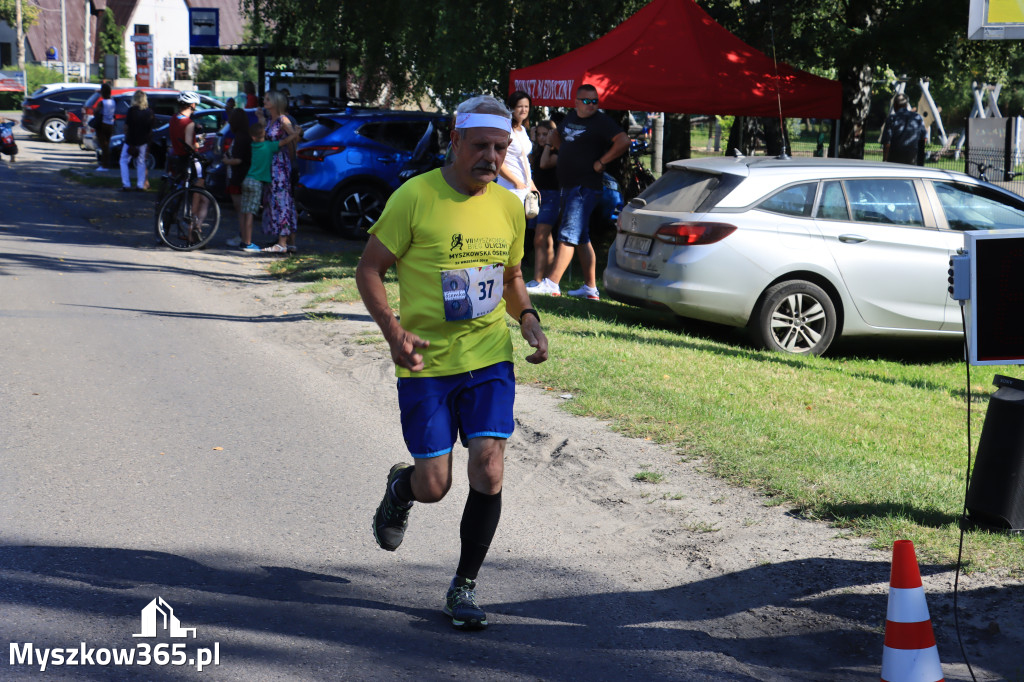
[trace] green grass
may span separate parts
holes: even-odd
[[[838,344],[830,358],[799,357],[754,350],[737,331],[681,324],[670,316],[613,303],[537,297],[532,301],[542,314],[551,349],[550,361],[539,366],[517,361],[518,381],[552,387],[575,396],[563,406],[570,412],[610,421],[615,429],[627,435],[674,445],[683,459],[702,457],[710,471],[735,483],[765,492],[769,504],[785,504],[807,517],[826,520],[853,533],[870,536],[879,548],[890,547],[894,539],[912,539],[922,560],[947,565],[955,562],[966,462],[964,369],[955,344],[871,342]],[[333,300],[359,300],[352,280],[357,252],[291,259],[273,264],[272,271],[290,280],[331,283]],[[1024,538],[971,531],[964,545],[970,570],[998,569],[1024,576]],[[973,434],[977,445],[994,373],[1014,374],[1007,367],[972,368]],[[529,348],[514,329],[517,358],[525,357]],[[387,285],[394,306],[398,286],[392,279]]]
[[[658,472],[650,471],[645,469],[634,474],[634,480],[640,482],[656,484],[662,482],[664,479],[664,474]]]

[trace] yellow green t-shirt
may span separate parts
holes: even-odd
[[[392,195],[375,226],[370,230],[396,258],[400,293],[399,310],[402,327],[431,343],[419,351],[424,357],[424,370],[414,373],[396,366],[396,376],[447,376],[512,360],[512,348],[502,296],[504,268],[520,264],[524,252],[525,216],[521,201],[509,191],[491,182],[483,195],[471,197],[458,193],[447,183],[439,169],[409,180]]]

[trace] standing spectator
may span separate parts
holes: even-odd
[[[548,119],[536,125],[536,143],[533,156],[533,179],[541,197],[540,211],[536,219],[536,226],[534,234],[534,279],[526,286],[531,287],[537,286],[543,279],[546,272],[554,260],[554,250],[553,227],[557,221],[559,208],[559,189],[556,170],[558,153],[551,145],[549,137],[555,129],[555,124]]]
[[[255,83],[251,81],[246,81],[244,85],[244,91],[246,98],[245,108],[257,108],[259,105],[259,99],[257,96]]]
[[[282,253],[295,252],[294,237],[297,227],[297,216],[291,188],[291,159],[287,150],[284,149],[274,154],[271,169],[271,181],[267,195],[262,224],[264,233],[276,235],[277,239],[276,243],[263,249],[269,253]],[[272,90],[264,96],[264,104],[268,117],[266,125],[266,140],[276,142],[290,137],[293,132],[293,126],[287,114],[287,98],[280,92]]]
[[[537,191],[533,182],[529,156],[533,148],[526,125],[531,105],[531,100],[528,94],[522,91],[516,91],[509,96],[506,103],[512,114],[512,127],[511,140],[503,164],[499,169],[498,184],[511,191],[523,202],[530,191]]]
[[[901,93],[894,98],[894,112],[888,117],[882,137],[883,151],[883,160],[895,163],[901,163],[913,165],[924,165],[925,128],[922,116],[910,109],[908,99],[905,94]]]
[[[252,140],[248,115],[244,110],[235,108],[231,113],[228,126],[233,138],[224,162],[228,167],[228,177],[226,190],[231,199],[239,220],[239,236],[228,240],[228,246],[239,246],[246,251],[257,251],[261,249],[252,243],[252,217],[246,222],[242,207],[243,182],[248,175],[252,159]],[[257,199],[257,207],[262,198],[262,186],[260,186],[261,195]]]
[[[629,138],[616,121],[598,109],[599,100],[596,87],[585,83],[576,90],[575,110],[566,115],[560,129],[549,132],[549,142],[559,151],[557,172],[560,188],[561,220],[557,239],[558,246],[550,273],[537,285],[529,289],[531,293],[560,296],[559,282],[571,262],[574,253],[579,246],[579,259],[583,270],[584,284],[581,288],[569,292],[570,296],[599,300],[599,293],[596,284],[596,255],[589,238],[589,221],[600,197],[604,172],[608,164],[621,156],[629,147]]]
[[[125,117],[125,135],[121,150],[120,163],[122,186],[122,191],[131,191],[130,176],[130,167],[134,167],[136,171],[138,192],[148,188],[147,170],[146,159],[149,140],[155,118],[154,113],[148,106],[148,99],[146,93],[139,89],[133,95],[132,104]]]
[[[101,87],[101,98],[96,115],[96,141],[100,149],[100,162],[97,171],[106,171],[109,160],[109,151],[110,141],[113,134],[116,108],[116,104],[112,98],[111,84],[104,82]]]
[[[236,106],[235,98],[228,98],[225,104],[224,118],[225,122],[230,122],[230,116]]]
[[[301,128],[280,141],[265,141],[265,127],[260,121],[249,127],[250,145],[250,160],[246,176],[242,179],[240,201],[240,215],[242,238],[246,242],[242,247],[243,252],[248,254],[261,252],[260,248],[250,241],[254,216],[258,211],[267,186],[271,180],[271,172],[272,160],[281,148],[301,138]],[[230,166],[242,166],[241,159],[233,158],[224,161]],[[236,141],[240,138],[236,133]]]

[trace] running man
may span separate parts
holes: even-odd
[[[442,608],[457,629],[484,629],[488,623],[484,611],[476,604],[475,582],[500,519],[504,449],[513,428],[514,377],[512,344],[504,314],[518,321],[523,338],[536,350],[525,359],[533,364],[546,361],[548,345],[537,312],[531,308],[521,271],[526,220],[518,197],[494,183],[510,143],[511,114],[500,100],[480,95],[460,104],[451,138],[454,164],[411,179],[393,194],[374,228],[356,272],[361,298],[389,344],[396,370],[403,436],[415,464],[397,463],[389,471],[386,491],[373,519],[374,538],[384,550],[395,551],[402,542],[413,502],[432,503],[442,500],[452,484],[452,449],[458,434],[469,452],[468,473],[470,489],[460,526],[461,556]],[[396,264],[400,293],[400,322],[389,307],[382,278]]]

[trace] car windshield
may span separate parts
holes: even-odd
[[[1024,203],[1010,204],[1012,200],[986,188],[942,182],[935,182],[934,187],[942,205],[950,228],[959,231],[1017,229],[1024,228]]]
[[[719,184],[721,180],[719,175],[702,172],[690,169],[668,169],[670,170],[638,196],[646,201],[646,208],[674,212],[692,212],[697,210],[704,201]]]

